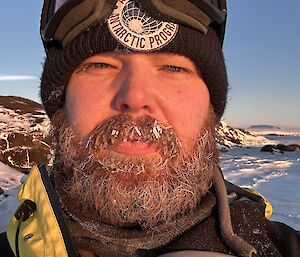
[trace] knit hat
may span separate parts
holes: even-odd
[[[54,45],[47,49],[43,72],[41,78],[41,86],[40,91],[42,102],[50,119],[56,111],[61,108],[64,104],[65,91],[73,71],[86,59],[101,52],[132,51],[136,50],[128,44],[126,46],[126,40],[129,41],[124,34],[116,32],[111,24],[112,20],[94,23],[88,28],[76,37],[64,47]],[[210,101],[214,109],[216,116],[220,119],[223,114],[226,105],[228,86],[227,76],[222,49],[222,40],[224,39],[219,37],[218,28],[212,24],[206,33],[202,33],[195,29],[186,25],[182,25],[172,24],[177,27],[171,31],[173,27],[169,27],[169,31],[164,29],[165,34],[160,34],[163,39],[156,38],[153,44],[158,44],[152,49],[138,49],[144,52],[165,52],[182,54],[190,58],[200,70],[202,77],[208,88],[210,95]],[[138,47],[143,48],[142,40]],[[165,37],[167,42],[162,42]],[[136,40],[133,44],[137,44]]]

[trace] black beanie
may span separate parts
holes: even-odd
[[[94,24],[86,30],[80,34],[65,47],[53,46],[48,49],[41,78],[41,87],[40,91],[42,102],[50,119],[56,111],[61,108],[64,104],[65,89],[73,72],[85,59],[102,52],[126,50],[126,47],[117,42],[111,34],[106,23],[101,23]],[[202,33],[195,29],[184,25],[179,25],[177,34],[171,42],[155,52],[169,52],[183,54],[191,59],[199,69],[210,93],[210,101],[219,120],[223,114],[226,105],[228,86],[227,76],[222,49],[222,39],[220,39],[216,30],[211,26],[206,34]]]

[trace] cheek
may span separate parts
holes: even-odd
[[[174,104],[171,109],[169,120],[180,137],[188,149],[190,145],[194,145],[194,141],[199,135],[207,118],[209,107],[209,93],[205,85],[201,85],[200,87],[188,87],[185,89],[176,90],[172,96]]]
[[[65,109],[71,124],[76,127],[77,132],[80,137],[86,136],[101,120],[105,114],[106,110],[104,106],[104,100],[103,102],[104,95],[95,88],[91,86],[87,86],[89,82],[86,79],[83,84],[80,80],[71,79],[68,85],[66,92]]]

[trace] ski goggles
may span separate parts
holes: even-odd
[[[41,18],[41,36],[46,50],[52,43],[58,43],[64,47],[78,35],[92,24],[96,22],[102,22],[108,19],[116,6],[117,0],[45,0]],[[149,15],[158,20],[187,25],[196,29],[205,34],[212,23],[216,24],[220,39],[222,44],[224,38],[226,19],[226,0],[137,0],[131,0],[134,2],[138,2]]]

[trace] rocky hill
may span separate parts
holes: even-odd
[[[221,146],[231,147],[238,146],[261,146],[266,144],[270,144],[272,141],[263,136],[256,135],[246,130],[232,127],[227,124],[223,119],[220,123],[220,125],[216,130],[217,134],[217,138],[216,138],[218,142]]]
[[[47,135],[50,123],[45,112],[40,104],[30,100],[19,97],[11,96],[0,96],[0,161],[10,166],[22,171],[28,171],[34,164],[44,162],[47,166],[51,165],[51,140]]]
[[[19,97],[11,96],[0,96],[0,162],[27,173],[34,164],[44,163],[48,166],[51,166],[52,157],[51,144],[51,139],[48,135],[48,131],[50,126],[50,122],[45,112],[40,104],[30,100]],[[267,139],[263,137],[253,135],[245,130],[231,128],[226,122],[222,121],[219,128],[217,130],[217,142],[223,147],[227,147],[264,144],[269,143]]]

